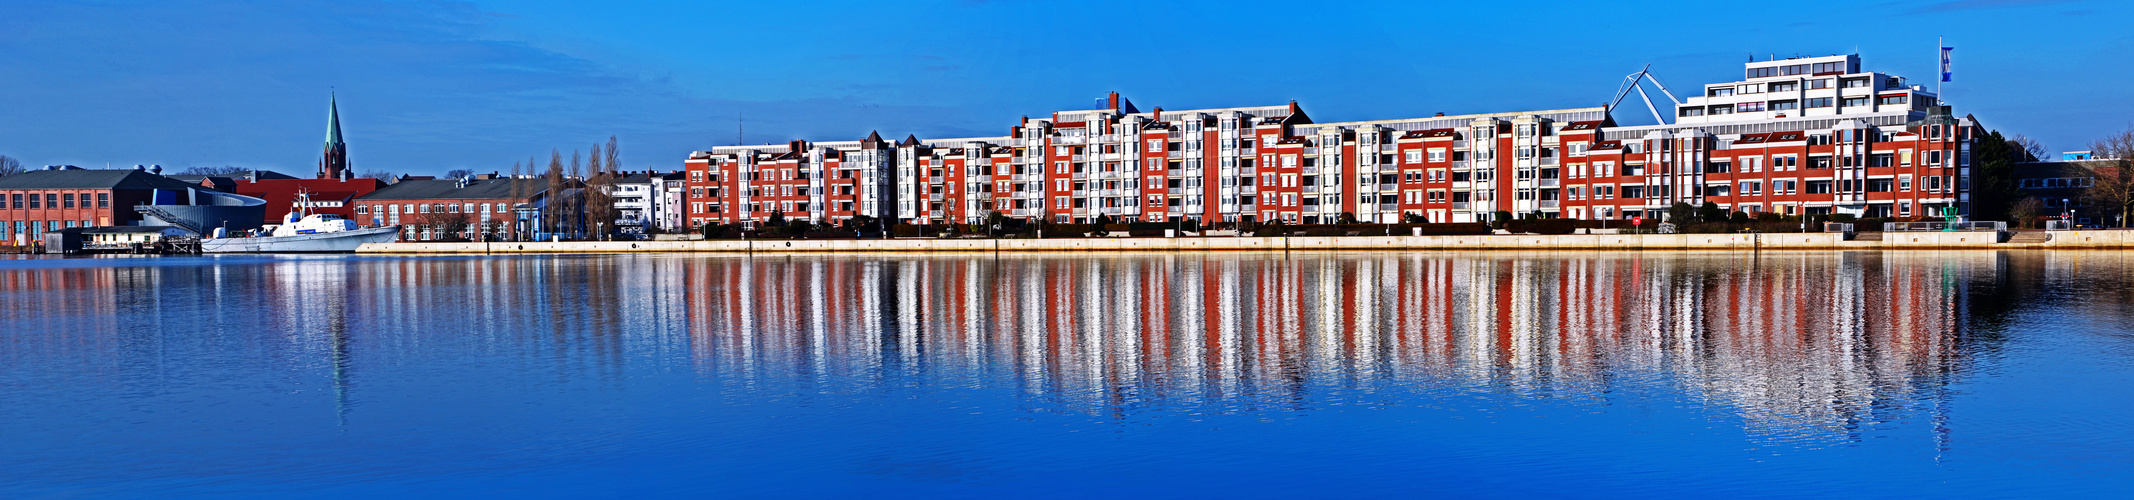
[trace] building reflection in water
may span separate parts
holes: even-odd
[[[1753,432],[1783,438],[1847,439],[1860,423],[1945,414],[1945,392],[1978,356],[1992,354],[2005,319],[2051,283],[2081,278],[2100,289],[2124,288],[2131,267],[2117,254],[2017,252],[1765,253],[1761,254],[1191,254],[1094,257],[892,256],[761,257],[672,255],[487,258],[275,258],[148,261],[39,261],[0,272],[0,289],[12,306],[0,309],[0,363],[13,357],[73,359],[139,392],[154,393],[172,353],[214,352],[268,366],[274,358],[326,376],[340,419],[361,411],[366,367],[450,369],[406,360],[441,353],[519,371],[622,389],[635,371],[678,371],[751,389],[868,395],[892,387],[1013,391],[1033,410],[1118,415],[1165,409],[1196,412],[1302,410],[1325,403],[1374,404],[1374,393],[1469,393],[1598,405],[1622,391],[1666,390],[1739,414]]]
[[[1089,258],[718,258],[691,260],[683,284],[693,358],[709,374],[761,383],[791,383],[826,391],[859,391],[886,380],[909,385],[1008,386],[1053,409],[1105,413],[1171,406],[1217,411],[1298,406],[1325,394],[1388,391],[1474,391],[1601,402],[1613,391],[1665,383],[1693,398],[1736,409],[1753,430],[1786,436],[1850,433],[1856,424],[1923,410],[1939,416],[1940,393],[1965,364],[1972,282],[1991,281],[2005,264],[1998,253],[1889,253],[1705,254],[1604,257],[1563,254],[1505,257],[1465,254],[1177,255]]]

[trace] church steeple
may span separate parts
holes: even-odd
[[[329,110],[329,122],[318,178],[323,179],[344,179],[351,178],[346,155],[346,147],[343,139],[338,117],[337,102],[337,97],[330,95]]]

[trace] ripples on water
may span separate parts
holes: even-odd
[[[533,496],[636,493],[835,494],[1160,493],[1172,495],[1405,493],[1696,492],[1719,494],[2026,494],[2121,491],[2128,486],[2127,376],[2130,265],[2117,253],[1890,252],[1738,255],[1224,254],[1084,258],[611,256],[483,258],[240,258],[11,261],[0,273],[0,463],[0,492],[135,496],[146,493],[366,495],[407,488],[435,493],[501,491]]]

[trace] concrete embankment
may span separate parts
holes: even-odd
[[[2069,231],[2046,233],[2044,238],[2010,238],[1990,232],[1946,232],[1886,233],[1878,240],[1847,240],[1837,233],[1550,235],[1277,237],[992,239],[749,240],[601,242],[392,243],[364,244],[357,252],[372,254],[592,253],[667,252],[744,253],[824,253],[1155,252],[1238,251],[1530,251],[1557,250],[1626,251],[1893,250],[2002,249],[2089,249],[2134,247],[2134,231]]]

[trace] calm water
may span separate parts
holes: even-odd
[[[1725,255],[1214,254],[1082,258],[606,256],[467,258],[277,257],[21,260],[0,264],[0,496],[459,496],[488,491],[520,496],[1147,495],[1183,497],[1401,495],[2120,496],[2134,488],[2134,261],[2123,254],[1958,252]]]

